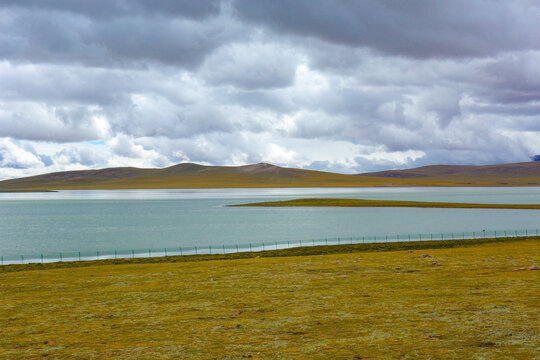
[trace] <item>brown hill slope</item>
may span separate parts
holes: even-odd
[[[72,171],[53,173],[23,178],[0,181],[0,191],[36,191],[70,189],[133,189],[156,188],[235,188],[258,187],[339,187],[362,186],[392,186],[401,185],[406,186],[407,181],[400,179],[391,180],[368,177],[280,167],[264,163],[236,167],[222,166],[207,166],[189,163],[184,163],[161,169],[114,168],[95,170]]]
[[[281,167],[264,163],[236,167],[226,166],[208,166],[189,163],[184,163],[161,169],[117,168],[60,172],[10,180],[0,181],[0,191],[38,191],[68,189],[137,189],[160,188],[225,188],[290,187],[356,187],[379,186],[528,186],[540,185],[540,162],[482,166],[429,166],[415,169],[390,171],[353,175],[348,175],[317,171]]]
[[[358,174],[362,176],[370,176],[380,178],[407,179],[420,182],[441,182],[446,181],[461,184],[467,183],[471,185],[483,184],[506,185],[540,185],[540,162],[525,162],[519,163],[479,166],[463,165],[434,165],[402,170],[392,170],[377,172]]]

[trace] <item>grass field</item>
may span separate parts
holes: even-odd
[[[539,262],[540,237],[526,240],[489,242],[461,247],[429,249],[429,242],[404,244],[392,251],[376,248],[330,247],[319,247],[320,255],[266,257],[272,252],[250,254],[253,258],[219,260],[208,256],[182,261],[164,258],[152,263],[127,263],[95,262],[79,267],[73,263],[57,269],[33,270],[32,265],[9,266],[10,271],[0,273],[0,315],[4,323],[0,340],[0,359],[159,359],[170,358],[225,359],[251,358],[260,359],[538,359],[539,349],[539,271],[527,270],[531,265]],[[352,251],[348,253],[331,253],[337,249]],[[410,245],[416,250],[395,250]],[[302,255],[302,249],[294,249],[294,255]],[[304,251],[318,251],[315,247]]]
[[[261,202],[235,205],[229,205],[232,207],[254,206],[261,207],[409,207],[432,208],[473,208],[496,209],[540,209],[540,204],[492,204],[470,203],[429,202],[409,201],[383,200],[349,199],[313,198],[301,199],[282,201]]]

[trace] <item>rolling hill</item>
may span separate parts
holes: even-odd
[[[407,179],[413,182],[425,182],[423,181],[438,183],[449,182],[458,185],[467,185],[471,186],[480,185],[497,185],[501,186],[510,185],[540,185],[540,162],[525,162],[519,163],[480,166],[464,165],[434,165],[402,170],[392,170],[360,174],[363,176],[369,176],[377,178]]]
[[[280,167],[264,163],[236,167],[222,166],[207,166],[190,163],[183,163],[171,167],[160,169],[112,168],[97,170],[90,170],[59,172],[23,178],[0,181],[0,191],[38,191],[68,189],[134,189],[157,188],[220,188],[273,187],[307,187],[390,186],[408,181],[400,179],[391,180],[360,176],[337,174],[325,172]]]
[[[529,186],[540,185],[540,161],[523,163],[483,166],[452,166],[440,165],[404,170],[394,170],[354,175],[349,175],[326,172],[281,167],[265,163],[235,167],[227,166],[208,166],[190,163],[184,163],[161,169],[111,168],[95,170],[67,171],[9,180],[0,181],[0,191],[40,191],[68,189],[138,189],[161,188],[224,188],[297,187],[346,187],[391,186]]]

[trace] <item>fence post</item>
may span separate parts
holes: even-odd
[[[78,255],[78,261],[81,261],[81,254],[79,250]]]
[[[165,256],[167,257],[168,256],[167,252],[167,248],[164,248]],[[115,255],[116,255],[116,254],[115,253]]]
[[[62,262],[63,261],[62,254],[60,251],[60,262]]]
[[[408,237],[409,243],[411,241],[411,237],[409,233],[408,235]]]
[[[362,243],[365,243],[365,236],[363,236],[362,239]]]
[[[132,258],[134,258],[134,249],[132,249]]]
[[[211,245],[209,245],[209,253],[211,256],[212,252]]]
[[[312,239],[312,246],[315,246],[315,239]]]
[[[24,257],[25,256],[21,255],[21,264],[24,264]]]
[[[325,240],[325,245],[328,245],[328,242],[326,237]]]
[[[422,241],[422,234],[419,234],[419,240]]]
[[[525,233],[525,235],[528,236],[528,231],[526,228]]]
[[[43,258],[43,254],[41,254],[41,263],[43,263],[44,259]]]
[[[97,251],[96,254],[96,259],[99,260],[99,251]]]
[[[275,242],[276,250],[278,249],[278,245],[277,241]]]
[[[196,245],[195,247],[195,254],[197,255],[198,254],[197,247]]]
[[[399,237],[399,233],[397,236],[397,242],[401,241],[400,240]]]
[[[149,247],[148,252],[149,255],[147,256],[151,257],[151,250]]]
[[[338,237],[338,245],[340,245],[340,237]]]
[[[263,241],[262,246],[263,251],[265,251],[265,245]]]
[[[252,252],[252,245],[250,242],[249,245],[250,252]]]
[[[353,238],[351,236],[350,240],[350,244],[354,243],[353,242]]]
[[[5,257],[1,256],[1,265],[3,265],[4,261],[3,257],[4,258]]]
[[[442,232],[441,235],[441,240],[444,240],[444,237]]]
[[[180,246],[179,249],[180,255],[183,255],[182,250],[182,249]]]
[[[115,260],[117,257],[117,250],[116,249],[114,250]]]
[[[238,253],[239,252],[239,248],[237,243],[236,245],[236,249]]]

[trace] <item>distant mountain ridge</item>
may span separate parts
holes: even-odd
[[[535,178],[540,177],[540,162],[524,162],[522,163],[517,163],[493,165],[473,166],[475,165],[433,165],[401,170],[391,170],[376,172],[364,173],[359,175],[387,178],[415,179],[460,179],[505,178],[526,178],[530,177]]]
[[[130,189],[175,188],[250,188],[273,187],[336,187],[405,186],[531,186],[540,185],[540,162],[521,163],[481,166],[435,165],[403,170],[392,170],[352,175],[282,167],[266,163],[238,166],[210,166],[191,163],[183,163],[161,169],[146,169],[126,167],[59,172],[8,180],[0,181],[0,191],[35,191],[81,189]]]

